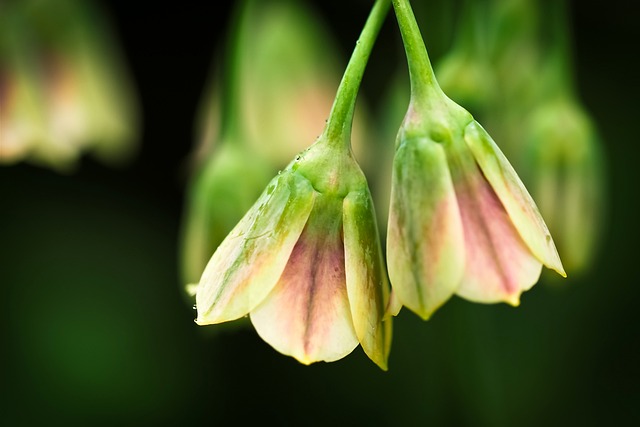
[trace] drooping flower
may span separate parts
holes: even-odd
[[[386,370],[391,338],[391,320],[387,314],[390,296],[372,200],[365,177],[351,152],[350,143],[351,128],[357,92],[371,48],[389,7],[387,0],[378,0],[374,5],[341,83],[328,121],[322,134],[312,146],[302,152],[274,178],[253,206],[220,245],[207,265],[197,288],[196,303],[198,312],[197,323],[203,325],[226,322],[248,315],[260,336],[281,353],[292,356],[304,364],[320,361],[335,361],[351,353],[359,343],[367,355],[382,369]]]
[[[333,361],[348,355],[360,342],[368,355],[381,366],[386,366],[390,325],[382,321],[388,300],[386,274],[384,270],[372,203],[366,181],[354,159],[330,148],[326,140],[321,139],[276,176],[256,203],[218,248],[204,271],[197,293],[198,324],[218,323],[236,319],[248,314],[261,337],[282,353],[291,355],[305,364],[320,360]]]
[[[2,25],[9,30],[1,33],[0,42],[6,49],[0,48],[0,62],[9,62],[7,69],[0,71],[5,77],[6,91],[15,93],[15,99],[2,107],[11,109],[16,108],[23,111],[5,111],[3,124],[12,131],[4,136],[0,134],[0,145],[10,148],[0,158],[0,162],[30,161],[62,171],[70,171],[84,151],[90,151],[106,163],[113,164],[128,158],[134,150],[138,132],[138,112],[133,89],[113,37],[102,16],[90,1],[64,0],[56,2],[27,0],[19,2],[9,2],[3,11]],[[23,85],[27,79],[30,94],[26,94]],[[30,109],[25,116],[25,108]]]
[[[564,271],[551,236],[534,202],[508,161],[488,134],[467,111],[449,99],[437,85],[423,41],[407,0],[394,0],[393,3],[407,53],[412,88],[410,105],[398,135],[394,161],[387,243],[387,256],[390,280],[394,291],[400,302],[425,319],[455,294],[472,301],[490,303],[502,301],[518,306],[521,292],[529,289],[537,282],[543,264],[564,276]]]

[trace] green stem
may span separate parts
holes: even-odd
[[[323,135],[324,139],[331,145],[338,145],[350,150],[350,137],[357,95],[364,72],[372,49],[380,29],[386,17],[390,5],[389,0],[376,0],[357,42],[337,91],[336,97],[329,116]]]
[[[409,0],[392,0],[393,5],[403,41],[406,53],[411,85],[411,92],[412,102],[429,99],[436,92],[441,95],[442,92],[436,80],[421,33],[410,4]]]

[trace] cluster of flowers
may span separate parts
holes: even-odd
[[[537,207],[507,159],[482,126],[464,109],[447,97],[438,85],[408,0],[392,0],[407,56],[411,86],[411,100],[396,138],[385,252],[382,247],[369,184],[350,147],[356,96],[371,49],[390,6],[390,0],[376,0],[342,79],[326,125],[314,144],[302,151],[268,183],[261,195],[216,248],[197,283],[188,288],[195,295],[198,325],[218,324],[248,316],[260,336],[275,349],[305,364],[321,361],[335,361],[349,354],[360,344],[367,355],[382,369],[387,369],[392,333],[392,319],[403,305],[426,320],[454,294],[475,302],[519,304],[520,295],[536,283],[544,265],[566,276],[555,246]],[[209,207],[195,210],[200,218],[206,215]],[[241,162],[252,163],[246,155]],[[193,276],[191,265],[187,281]]]

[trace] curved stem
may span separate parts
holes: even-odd
[[[358,90],[372,49],[380,29],[386,17],[390,5],[389,0],[376,0],[357,42],[337,91],[336,97],[329,116],[323,135],[328,144],[343,146],[350,150],[350,136]]]
[[[407,57],[411,86],[411,91],[412,101],[429,98],[434,91],[441,92],[435,77],[422,36],[410,4],[409,0],[392,0],[393,5],[400,30]]]

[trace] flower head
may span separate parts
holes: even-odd
[[[211,324],[237,319],[248,314],[260,336],[277,350],[306,364],[318,361],[333,361],[346,356],[360,343],[369,357],[385,369],[390,343],[390,321],[383,321],[389,295],[373,207],[366,180],[353,158],[336,151],[320,140],[275,177],[254,205],[218,248],[204,271],[197,293],[198,324]]]
[[[218,247],[205,269],[196,292],[197,323],[203,325],[229,321],[248,315],[260,336],[277,350],[306,364],[318,361],[334,361],[346,356],[359,344],[367,355],[380,367],[386,370],[391,338],[391,320],[387,314],[390,296],[372,200],[366,179],[351,151],[351,131],[357,93],[372,46],[389,7],[387,0],[377,0],[366,23],[343,78],[323,133],[312,146],[302,152],[273,179],[253,206]]]
[[[398,135],[393,171],[387,246],[387,258],[391,284],[400,302],[426,319],[454,294],[473,301],[489,303],[504,301],[517,306],[521,292],[533,286],[539,278],[542,264],[565,274],[550,234],[532,199],[508,161],[488,134],[467,111],[446,97],[437,84],[408,2],[394,0],[394,5],[405,43],[412,83],[411,103]]]

